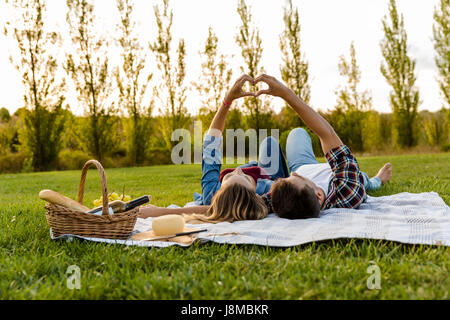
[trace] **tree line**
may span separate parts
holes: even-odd
[[[88,158],[95,158],[110,166],[121,166],[170,163],[170,153],[174,145],[171,136],[175,129],[184,128],[193,130],[193,121],[201,120],[206,131],[232,81],[233,73],[227,61],[229,57],[220,53],[218,38],[211,25],[203,47],[200,51],[202,74],[198,81],[189,84],[186,79],[186,44],[182,37],[174,44],[172,29],[174,16],[168,0],[162,0],[153,7],[157,34],[151,43],[142,43],[136,30],[137,22],[134,16],[134,4],[132,0],[114,0],[119,15],[114,40],[120,50],[120,63],[113,66],[108,58],[109,41],[97,28],[93,0],[67,0],[66,22],[70,30],[71,52],[65,52],[60,34],[46,27],[47,4],[45,0],[5,0],[14,9],[15,17],[10,19],[4,29],[5,35],[14,39],[17,46],[17,54],[11,54],[11,61],[21,76],[25,90],[24,105],[11,116],[6,108],[0,109],[0,172],[23,171],[79,168]],[[344,142],[355,152],[365,152],[402,149],[423,145],[439,146],[445,151],[449,149],[450,111],[450,0],[440,0],[434,10],[433,35],[437,79],[442,97],[442,110],[435,112],[418,112],[420,93],[416,84],[415,59],[408,54],[408,46],[403,14],[398,13],[395,0],[390,0],[387,13],[381,22],[385,34],[380,46],[383,59],[379,69],[391,88],[390,97],[391,114],[381,114],[373,109],[370,93],[359,88],[361,73],[357,62],[355,44],[351,42],[348,56],[342,55],[337,62],[343,84],[336,89],[336,106],[322,114],[333,126]],[[281,79],[308,104],[311,95],[308,61],[301,45],[299,9],[289,0],[283,10],[284,29],[279,38],[279,45],[282,56],[280,67]],[[289,106],[284,106],[278,114],[273,111],[270,97],[256,98],[249,97],[244,99],[241,107],[232,109],[227,120],[227,128],[280,129],[282,146],[290,129],[304,125]],[[238,0],[236,13],[240,16],[240,25],[234,38],[242,59],[240,71],[254,77],[265,72],[262,62],[264,51],[259,31],[253,20],[251,9],[244,0]],[[69,81],[73,83],[79,104],[84,110],[83,116],[74,116],[65,100]],[[197,90],[202,100],[197,114],[189,115],[186,102],[189,89]],[[150,61],[156,62],[157,71],[146,68]],[[319,151],[318,142],[314,137],[314,144]],[[162,107],[156,110],[157,100]]]

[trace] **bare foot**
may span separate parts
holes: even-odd
[[[390,163],[386,163],[379,171],[377,175],[375,176],[377,177],[381,180],[382,184],[384,184],[388,182],[391,179],[392,175],[392,166]]]

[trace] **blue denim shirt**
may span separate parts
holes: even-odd
[[[220,188],[222,183],[219,180],[222,162],[222,152],[223,136],[217,137],[206,134],[203,145],[202,172],[201,186],[202,188],[202,194],[194,193],[194,200],[196,205],[210,205],[213,197]],[[269,192],[271,186],[273,181],[269,179],[257,179],[256,192],[259,195],[263,195]],[[240,167],[242,168],[254,166],[257,166],[256,161],[252,161]]]

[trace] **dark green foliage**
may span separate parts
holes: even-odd
[[[11,118],[11,116],[8,110],[9,109],[7,109],[3,107],[3,108],[0,109],[0,122],[9,122],[9,121]]]
[[[441,146],[441,151],[444,152],[450,152],[450,143],[448,143]]]
[[[382,22],[385,37],[381,42],[381,48],[384,61],[381,65],[380,69],[387,82],[392,88],[390,95],[390,103],[393,114],[393,131],[392,133],[394,142],[397,147],[411,147],[417,144],[417,130],[416,126],[417,116],[417,111],[419,104],[419,92],[415,85],[416,78],[415,71],[415,60],[408,56],[407,47],[407,36],[404,24],[403,15],[398,16],[395,0],[390,0],[389,9],[389,17],[385,17]]]
[[[448,110],[443,108],[439,111],[434,113],[428,113],[422,116],[423,120],[423,123],[427,139],[429,144],[435,146],[443,145],[444,143],[448,142],[449,133],[448,130],[450,126],[448,122],[447,115]]]
[[[73,150],[65,149],[67,150],[62,150],[60,153],[58,164],[58,170],[81,170],[86,162],[92,158],[85,152],[81,150]]]
[[[24,132],[26,144],[33,155],[33,160],[32,164],[34,169],[38,171],[47,170],[55,166],[58,154],[62,147],[61,142],[62,133],[64,128],[64,118],[62,117],[61,106],[57,106],[51,111],[44,109],[35,112],[28,110],[25,111],[23,119],[25,130]]]
[[[245,119],[246,128],[251,128],[256,129],[259,137],[259,130],[264,129],[269,129],[274,128],[274,123],[273,119],[275,112],[271,108],[270,104],[267,100],[262,102],[261,107],[256,117],[256,113],[252,115],[253,114],[246,115],[244,119]]]
[[[9,153],[13,153],[18,151],[18,146],[20,145],[19,138],[19,132],[20,124],[19,126],[20,118],[14,114],[11,118],[9,112],[2,114],[3,120],[0,119],[0,155],[5,155]],[[3,109],[7,111],[9,110]]]
[[[245,128],[244,121],[244,116],[240,110],[235,108],[230,110],[228,115],[227,118],[225,127],[228,129],[234,129]]]
[[[374,110],[371,110],[364,113],[364,122],[362,126],[362,135],[363,141],[364,151],[373,151],[386,150],[390,148],[392,143],[391,133],[392,131],[392,119],[391,114],[381,114]]]
[[[278,114],[274,115],[273,119],[274,127],[280,129],[278,130],[283,131],[299,127],[304,127],[304,123],[303,122],[295,111],[289,106],[285,105],[286,106],[283,106]]]

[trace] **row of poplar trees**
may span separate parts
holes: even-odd
[[[75,134],[86,151],[101,161],[120,139],[118,125],[120,119],[127,142],[127,152],[132,164],[139,164],[144,160],[150,139],[150,123],[157,98],[163,107],[159,110],[158,127],[167,149],[172,149],[171,134],[175,129],[189,127],[192,117],[187,113],[186,101],[189,85],[186,80],[186,47],[184,39],[179,39],[174,55],[172,33],[173,13],[167,0],[153,7],[158,37],[151,43],[143,44],[137,34],[132,0],[115,0],[120,17],[114,39],[121,50],[121,65],[112,67],[108,59],[109,42],[95,25],[94,0],[66,0],[68,10],[66,19],[70,32],[72,49],[70,53],[63,52],[61,35],[50,31],[45,26],[46,0],[6,0],[19,15],[5,26],[5,34],[15,38],[19,53],[11,56],[11,60],[21,75],[25,89],[24,133],[22,139],[33,156],[32,164],[35,170],[47,170],[56,160],[61,147],[61,138],[64,130],[73,130],[63,107],[67,90],[67,79],[71,79],[75,87],[79,103],[85,110],[84,125]],[[380,45],[384,60],[379,69],[391,87],[390,100],[393,115],[392,132],[393,142],[400,147],[412,147],[418,142],[415,128],[420,100],[419,91],[416,85],[415,60],[409,56],[403,15],[398,13],[395,0],[390,0],[389,13],[381,20],[385,36]],[[338,133],[357,151],[363,150],[363,124],[373,104],[369,92],[359,90],[360,74],[353,42],[350,47],[350,58],[341,55],[338,65],[340,74],[347,80],[336,91],[337,99],[336,108],[326,115]],[[202,58],[202,77],[191,85],[199,92],[202,101],[198,116],[208,125],[231,84],[233,73],[227,61],[228,57],[220,53],[217,36],[210,26],[204,49],[199,52]],[[298,9],[288,0],[283,17],[285,28],[279,39],[282,61],[280,69],[282,81],[306,102],[310,102],[310,89],[307,59],[302,50],[300,38],[301,27]],[[254,77],[266,71],[262,65],[263,47],[259,31],[254,24],[251,9],[243,0],[238,0],[237,10],[241,23],[235,37],[243,61],[240,71]],[[445,105],[450,106],[450,17],[450,0],[441,0],[434,13],[433,38],[436,53],[435,61],[439,71],[438,80]],[[257,129],[266,128],[271,116],[271,97],[245,98],[242,108],[248,119],[248,126]],[[287,129],[303,125],[290,108],[286,105],[279,115]],[[240,111],[232,110],[228,121],[240,122]],[[151,71],[146,67],[151,58],[156,62],[158,70]]]

